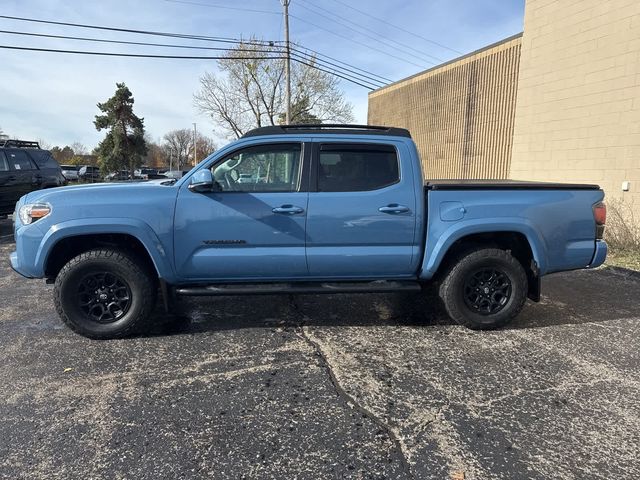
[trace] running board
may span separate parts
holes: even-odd
[[[289,294],[325,294],[348,293],[379,293],[405,291],[420,291],[420,284],[415,281],[373,281],[371,282],[323,282],[319,283],[307,282],[263,284],[233,284],[184,287],[177,287],[175,293],[180,296],[215,296]]]

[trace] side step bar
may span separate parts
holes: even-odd
[[[174,292],[179,296],[214,296],[288,294],[325,294],[348,293],[378,293],[404,291],[420,291],[420,284],[415,281],[372,281],[370,282],[322,282],[318,283],[310,282],[281,283],[269,284],[233,284],[177,287]]]

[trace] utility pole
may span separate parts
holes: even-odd
[[[193,123],[193,140],[194,156],[194,160],[193,165],[195,166],[197,163],[197,138],[196,123]]]
[[[291,123],[291,86],[290,63],[290,52],[289,29],[289,17],[288,8],[291,0],[281,0],[284,11],[284,22],[285,44],[286,55],[285,64],[286,90],[285,97],[286,95],[286,113],[285,122],[287,125]]]

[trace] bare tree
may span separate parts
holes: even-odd
[[[192,131],[188,129],[179,129],[171,131],[164,135],[163,139],[165,140],[163,147],[165,149],[167,157],[171,158],[172,168],[180,171],[184,165],[188,164],[189,156],[191,152],[193,139],[192,138]]]
[[[214,140],[209,137],[197,132],[197,158],[194,163],[197,163],[205,158],[216,150],[217,146]]]
[[[229,58],[217,61],[221,75],[206,72],[200,79],[200,90],[194,94],[194,103],[201,112],[209,116],[229,137],[241,137],[247,130],[258,127],[283,123],[285,106],[284,89],[284,61],[278,58],[272,59],[255,59],[255,40],[239,46],[228,54]],[[353,120],[352,105],[344,99],[343,94],[338,87],[339,79],[332,75],[314,68],[314,60],[310,59],[307,65],[296,62],[292,63],[292,114],[291,123],[330,122],[345,123]],[[269,51],[275,55],[281,53],[277,47],[260,46],[260,49]]]
[[[89,152],[86,146],[79,142],[73,142],[70,147],[73,151],[74,155],[82,156],[87,155],[88,155]]]

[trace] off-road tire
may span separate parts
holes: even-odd
[[[71,259],[61,270],[56,278],[53,292],[55,307],[61,319],[70,329],[83,336],[94,339],[113,339],[126,337],[141,331],[155,307],[157,295],[157,277],[143,262],[136,261],[135,255],[112,249],[97,249],[85,252]],[[83,313],[78,301],[79,296],[78,292],[79,282],[86,276],[95,272],[108,272],[116,275],[125,282],[129,289],[131,298],[128,310],[118,319],[110,323],[98,323]]]
[[[504,326],[513,320],[521,312],[527,297],[528,283],[527,276],[520,262],[507,251],[493,248],[485,248],[477,250],[468,251],[451,264],[445,274],[438,292],[448,314],[453,320],[462,325],[475,330],[495,329]],[[504,305],[499,311],[483,315],[474,311],[465,299],[465,285],[469,277],[482,268],[495,268],[508,277],[511,285],[510,295]]]

